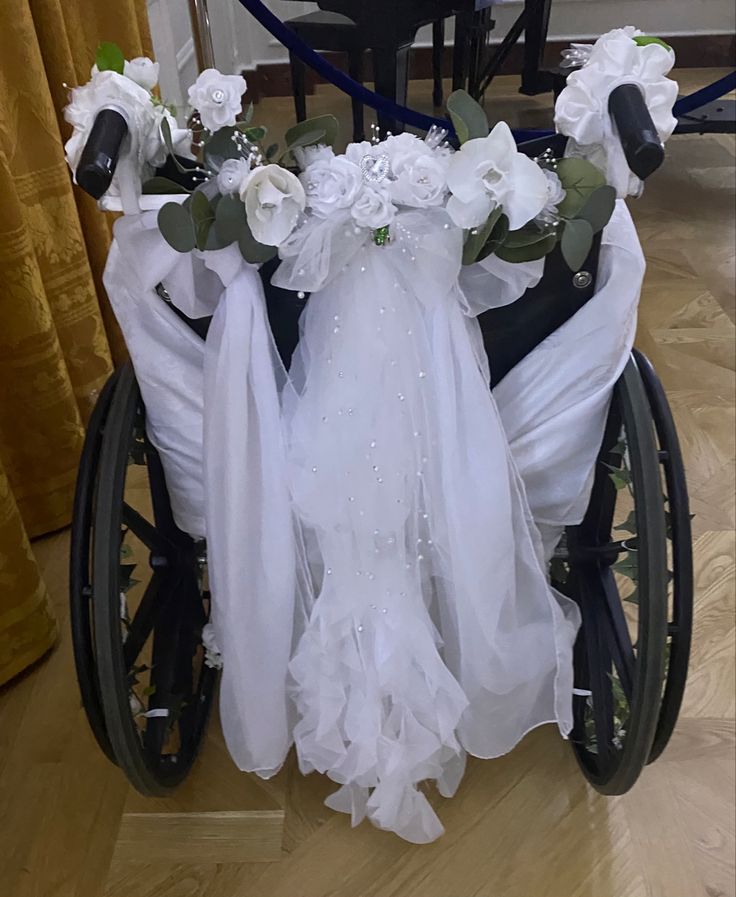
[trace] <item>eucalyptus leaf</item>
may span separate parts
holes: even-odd
[[[220,129],[207,140],[204,149],[205,166],[211,170],[219,170],[225,160],[243,158],[243,151],[233,138],[240,132],[236,125]]]
[[[490,236],[493,229],[501,216],[502,212],[501,207],[497,207],[492,211],[484,224],[469,231],[463,248],[462,263],[466,265],[475,263],[481,250]]]
[[[612,216],[616,200],[616,190],[608,184],[596,189],[588,198],[578,213],[576,217],[584,219],[590,224],[594,233],[598,233],[608,222]]]
[[[179,194],[187,194],[191,192],[186,188],[171,179],[161,176],[153,176],[142,184],[142,193],[146,195]]]
[[[532,245],[546,239],[551,234],[546,230],[541,230],[535,225],[531,224],[514,231],[510,231],[504,243],[505,247],[511,249]]]
[[[125,59],[123,53],[119,46],[113,42],[101,42],[98,47],[96,53],[95,62],[99,71],[113,71],[123,75]]]
[[[267,160],[271,160],[275,156],[278,151],[279,146],[276,142],[267,147],[265,151],[265,155]]]
[[[556,172],[567,195],[557,207],[560,215],[566,218],[574,218],[586,202],[589,196],[599,188],[605,185],[605,178],[598,168],[586,160],[571,157],[558,160]]]
[[[537,260],[543,258],[553,250],[557,241],[555,234],[549,234],[541,240],[536,242],[514,247],[510,247],[505,244],[501,246],[497,249],[495,254],[502,260],[513,263],[522,263]]]
[[[221,243],[225,246],[237,241],[242,230],[246,223],[245,206],[237,196],[226,195],[221,198],[216,210],[214,228]]]
[[[194,169],[189,169],[182,165],[175,153],[173,145],[173,141],[169,122],[166,118],[162,118],[160,124],[161,134],[169,156],[176,167],[181,172],[191,175]]]
[[[244,127],[238,126],[239,130],[243,133],[246,138],[253,143],[257,143],[263,140],[267,134],[267,128],[262,126]]]
[[[560,246],[564,260],[573,272],[580,270],[591,248],[593,240],[593,230],[589,222],[583,219],[573,219],[566,222],[562,234]]]
[[[486,114],[481,105],[464,90],[455,90],[447,99],[447,109],[459,140],[461,144],[471,139],[489,136],[489,126]]]
[[[299,147],[323,144],[325,143],[326,133],[325,129],[312,129],[314,130],[304,132],[298,135],[293,142],[290,142],[287,148],[287,152]]]
[[[501,214],[492,230],[490,235],[478,255],[476,261],[481,261],[490,255],[497,252],[498,248],[504,244],[509,232],[509,223],[508,218],[505,214]]]
[[[192,251],[196,245],[194,224],[188,210],[178,203],[170,202],[162,206],[158,214],[158,228],[169,245],[178,252],[185,253]]]
[[[310,145],[301,136],[305,134],[323,132],[318,141],[328,146],[333,146],[338,137],[339,125],[335,116],[328,114],[304,120],[286,130],[285,141],[287,148]]]
[[[209,201],[202,191],[199,190],[191,195],[190,215],[194,225],[196,243],[197,249],[204,250],[206,247],[208,234],[215,219],[215,214]]]
[[[238,245],[243,257],[247,262],[257,264],[263,263],[274,257],[278,252],[277,247],[264,245],[255,240],[249,227],[246,220],[240,232],[238,239]]]
[[[254,111],[254,105],[252,101],[246,110],[243,118],[243,122],[247,125],[251,122],[253,117]]]

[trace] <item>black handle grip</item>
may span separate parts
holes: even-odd
[[[127,123],[123,115],[113,109],[102,109],[97,115],[79,162],[76,173],[76,182],[93,198],[100,199],[109,187],[116,168],[121,145],[128,131]]]
[[[608,109],[613,120],[630,170],[642,180],[646,178],[659,168],[664,160],[664,149],[648,110],[642,91],[636,84],[624,84],[614,89],[609,96]]]

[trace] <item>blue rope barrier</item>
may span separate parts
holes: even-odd
[[[711,84],[685,97],[678,99],[673,108],[673,116],[679,117],[687,114],[692,111],[717,99],[727,93],[736,89],[736,70]]]
[[[452,137],[456,134],[450,120],[427,115],[398,104],[370,90],[334,66],[302,40],[259,0],[239,0],[242,6],[268,31],[284,46],[320,75],[350,97],[377,111],[418,129],[427,131],[433,126],[445,128]],[[675,118],[684,115],[736,89],[736,72],[732,72],[712,84],[678,100],[672,108]],[[551,130],[518,129],[513,131],[517,143],[553,136],[555,132]]]

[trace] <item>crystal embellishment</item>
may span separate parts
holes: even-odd
[[[385,154],[375,156],[371,154],[367,154],[361,158],[360,166],[364,182],[371,184],[377,184],[382,182],[389,176],[390,170],[390,158]]]

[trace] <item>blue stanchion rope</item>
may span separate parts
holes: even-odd
[[[370,90],[334,66],[302,40],[259,0],[238,0],[243,7],[286,48],[324,78],[352,98],[407,125],[426,131],[435,126],[446,129],[451,136],[455,135],[452,123],[447,119],[430,116],[400,105]],[[736,71],[701,89],[678,100],[672,108],[675,118],[684,115],[736,89]],[[518,129],[512,132],[518,143],[551,136],[556,132],[552,130]]]

